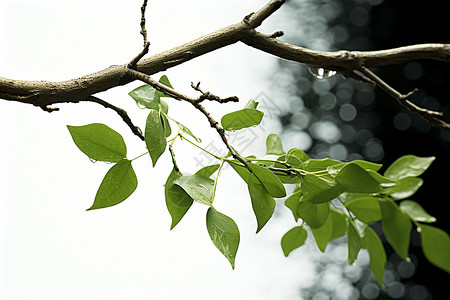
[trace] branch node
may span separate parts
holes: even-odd
[[[276,38],[280,37],[284,35],[284,32],[282,31],[277,31],[273,33],[268,37],[272,38]]]

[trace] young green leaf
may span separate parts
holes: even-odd
[[[205,177],[209,177],[214,173],[216,172],[220,165],[218,164],[214,164],[216,165],[212,165],[204,167],[196,172],[195,174],[200,175]]]
[[[249,108],[244,108],[244,109],[233,112],[227,114],[222,117],[221,122],[223,129],[230,131],[238,130],[249,127],[258,125],[261,121],[264,114],[263,112],[255,109]]]
[[[450,238],[448,234],[444,231],[438,228],[432,226],[420,224],[420,228],[419,226],[422,242],[422,248],[426,258],[433,264],[449,273],[450,273]]]
[[[160,83],[165,85],[173,89],[173,87],[168,78],[166,75],[164,75],[160,77],[159,81]]]
[[[83,126],[67,126],[74,142],[78,148],[90,158],[97,161],[118,162],[126,157],[127,149],[124,141],[121,135],[104,124],[96,123]]]
[[[257,107],[259,104],[259,102],[257,102],[252,99],[250,99],[245,106],[244,109],[257,109]]]
[[[268,155],[272,154],[276,155],[280,155],[284,154],[280,138],[275,134],[269,134],[266,140],[266,154]]]
[[[378,199],[377,197],[365,196],[358,198],[352,199],[345,203],[345,207],[354,214],[356,218],[365,223],[369,223],[378,221],[382,219],[381,211]]]
[[[278,178],[271,171],[264,167],[252,163],[248,163],[248,167],[252,170],[253,174],[258,178],[266,189],[269,194],[274,197],[279,198],[286,196],[286,192],[284,186]]]
[[[399,206],[402,211],[406,213],[409,217],[416,221],[420,222],[429,223],[436,222],[436,218],[428,214],[417,202],[409,200],[405,200],[401,202]]]
[[[294,167],[303,167],[303,162],[310,160],[310,159],[305,153],[303,150],[296,148],[291,148],[286,154],[287,159],[285,160]],[[291,156],[292,157],[294,157],[302,163],[301,165],[297,165],[292,161],[290,161]]]
[[[235,222],[229,217],[215,210],[214,208],[210,207],[207,212],[206,219],[206,224],[208,233],[211,239],[214,244],[219,250],[227,259],[230,263],[233,270],[235,266],[235,258],[238,248],[240,239],[240,235],[239,230]]]
[[[397,184],[384,190],[384,193],[390,195],[394,200],[404,199],[409,197],[416,193],[417,190],[422,186],[423,182],[423,180],[419,178],[415,177],[407,177],[400,179]]]
[[[248,180],[248,188],[251,199],[253,210],[257,220],[257,227],[256,234],[260,231],[272,216],[274,211],[276,202],[273,198],[268,192],[264,186],[255,176],[256,175],[251,174]]]
[[[139,107],[144,108],[153,109],[159,111],[160,99],[160,94],[162,94],[149,85],[143,85],[129,92],[129,94],[136,102]]]
[[[320,203],[316,204],[312,202],[302,200],[303,195],[296,210],[297,215],[303,220],[312,228],[317,228],[321,227],[325,223],[328,218],[330,211],[329,207],[329,203]]]
[[[348,163],[338,172],[335,178],[336,182],[346,187],[346,191],[350,192],[359,193],[369,193],[380,192],[381,188],[379,184],[367,171],[356,164]]]
[[[282,238],[281,240],[281,244],[283,252],[286,257],[294,250],[300,247],[304,244],[307,237],[307,231],[301,226],[297,226],[288,231]]]
[[[348,265],[352,265],[355,261],[361,248],[361,238],[359,234],[357,229],[354,226],[352,222],[348,222],[347,234],[348,236]]]
[[[391,164],[385,172],[383,176],[396,180],[400,180],[400,179],[412,176],[414,177],[419,176],[428,168],[435,159],[435,157],[419,157],[412,155],[408,155],[401,157]]]
[[[385,251],[382,243],[380,239],[373,229],[369,225],[365,229],[364,237],[362,239],[362,247],[368,250],[370,258],[370,262],[369,265],[372,272],[375,278],[378,282],[380,286],[384,289],[383,276],[387,260]]]
[[[165,199],[167,208],[171,216],[172,220],[171,226],[170,230],[172,230],[179,222],[190,208],[194,200],[179,186],[174,184],[174,181],[182,176],[181,172],[180,172],[173,168],[165,184]]]
[[[302,191],[304,195],[302,201],[307,201],[317,203],[323,203],[328,202],[332,200],[341,194],[344,190],[343,186],[329,182],[318,177],[318,176],[307,174],[302,177],[301,183]]]
[[[166,148],[166,132],[159,112],[153,109],[151,109],[147,118],[145,130],[145,135],[144,135],[147,148],[151,157],[153,166],[154,166],[159,158],[164,152]]]
[[[137,178],[135,173],[129,160],[123,159],[113,166],[110,169],[105,176],[97,192],[93,205],[88,210],[110,207],[119,204],[130,196],[135,190],[137,186]]]
[[[202,141],[202,140],[194,135],[189,128],[188,128],[182,124],[181,123],[177,123],[181,131],[187,134],[193,138],[199,143],[203,142]]]
[[[202,176],[202,175],[195,174],[193,175],[180,177],[174,180],[174,184],[180,187],[194,200],[199,203],[204,204],[208,206],[212,206],[212,198],[213,194],[214,182],[212,179]]]
[[[342,165],[342,162],[334,160],[327,158],[323,159],[311,159],[304,161],[303,162],[304,169],[309,172],[314,172],[326,170],[328,167],[336,165]]]
[[[408,216],[400,210],[396,204],[393,201],[385,200],[379,202],[382,214],[382,225],[383,231],[389,243],[393,248],[398,255],[404,259],[408,259],[409,255],[408,251],[410,242],[410,234],[412,227],[411,221],[410,221]]]

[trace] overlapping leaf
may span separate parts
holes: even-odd
[[[147,118],[145,130],[145,142],[148,150],[151,157],[153,166],[154,166],[159,158],[164,152],[167,144],[166,139],[166,130],[162,121],[160,112],[153,109],[151,109]]]
[[[202,175],[194,174],[195,175],[184,176],[177,178],[173,183],[178,186],[182,188],[192,199],[199,203],[204,204],[208,206],[212,206],[212,198],[213,194],[214,182],[213,180]]]
[[[173,169],[165,184],[165,199],[167,208],[171,216],[172,220],[171,226],[171,230],[175,227],[184,216],[191,206],[194,200],[179,186],[174,184],[174,181],[183,176],[180,172],[174,168]]]
[[[271,195],[268,192],[265,187],[255,175],[251,174],[248,180],[248,188],[251,199],[253,211],[254,211],[257,221],[257,228],[256,232],[258,233],[264,226],[272,216],[275,208],[275,201]]]

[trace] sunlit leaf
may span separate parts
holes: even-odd
[[[68,129],[76,146],[85,154],[92,159],[96,161],[118,162],[125,158],[127,153],[127,149],[124,141],[121,135],[104,124],[96,123],[82,126],[67,126]]]
[[[381,191],[381,188],[378,182],[365,170],[359,166],[353,163],[349,163],[344,166],[336,175],[335,180],[340,184],[346,187],[346,191],[350,192],[359,193],[372,193]]]
[[[279,155],[284,154],[284,153],[281,141],[277,134],[271,134],[267,137],[266,142],[266,154],[270,154]]]
[[[288,231],[282,238],[281,240],[281,244],[283,252],[286,257],[294,250],[302,246],[304,243],[307,237],[307,231],[301,226],[297,226]]]
[[[195,175],[184,176],[177,178],[173,183],[178,186],[182,188],[192,199],[199,203],[207,205],[212,206],[213,197],[214,180],[197,174],[193,174]]]
[[[432,226],[420,224],[420,231],[422,242],[422,248],[426,258],[433,264],[449,273],[450,273],[450,238],[448,234],[444,231],[438,228]]]
[[[423,180],[419,178],[415,177],[406,177],[401,179],[400,179],[396,185],[389,188],[385,189],[384,193],[389,195],[394,199],[398,200],[400,199],[404,199],[409,197],[416,193],[417,190],[422,186],[423,182]]]
[[[400,180],[400,179],[412,176],[419,176],[425,171],[426,171],[431,164],[435,159],[435,157],[419,157],[412,155],[407,155],[402,157],[401,157],[391,164],[385,172],[383,176],[396,180]]]
[[[411,230],[412,226],[411,222],[406,214],[402,212],[394,202],[387,200],[379,202],[382,214],[382,225],[383,231],[389,243],[393,248],[398,255],[404,259],[408,259],[409,255],[410,235]]]
[[[93,205],[88,210],[110,207],[120,203],[129,197],[135,190],[137,186],[137,178],[135,173],[129,160],[123,159],[113,166],[110,169],[105,176],[97,192]]]
[[[144,135],[147,148],[151,157],[153,165],[154,166],[159,158],[165,150],[167,142],[166,141],[166,132],[164,127],[163,122],[158,111],[151,109],[147,118],[145,130],[145,135]]]
[[[240,235],[239,230],[235,222],[229,217],[215,210],[214,208],[210,207],[207,212],[206,219],[206,224],[208,233],[211,239],[214,244],[219,250],[227,259],[230,263],[234,270],[235,264],[235,258],[238,248],[240,240]]]
[[[252,173],[248,180],[248,188],[251,199],[252,205],[253,210],[257,220],[257,228],[256,232],[258,233],[272,216],[274,211],[276,202],[273,198],[268,192],[262,183]]]
[[[176,226],[186,213],[193,203],[193,199],[179,186],[174,184],[174,181],[182,176],[181,172],[178,171],[174,168],[170,174],[165,184],[165,199],[167,208],[171,216],[172,220],[171,226],[171,230]]]
[[[399,204],[400,209],[404,212],[415,221],[429,223],[436,222],[436,218],[430,215],[423,209],[421,205],[414,201],[408,200],[404,200]]]
[[[227,114],[222,117],[221,122],[223,129],[230,131],[238,130],[249,127],[258,125],[261,121],[264,114],[263,112],[255,109],[249,108],[244,109],[233,112]]]

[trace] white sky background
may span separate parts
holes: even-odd
[[[148,156],[132,162],[139,180],[139,187],[130,198],[115,207],[86,212],[91,205],[100,182],[110,166],[100,162],[93,164],[73,143],[66,126],[105,123],[123,135],[128,147],[128,157],[133,158],[144,152],[145,147],[114,112],[95,104],[58,104],[61,110],[50,114],[30,105],[0,101],[0,299],[297,299],[299,287],[312,282],[313,274],[309,254],[299,250],[286,260],[279,245],[281,236],[295,224],[291,217],[271,219],[259,235],[255,235],[256,225],[246,187],[230,169],[225,170],[218,186],[216,208],[234,219],[240,228],[241,241],[236,260],[236,268],[233,272],[228,262],[210,241],[205,224],[206,207],[195,204],[174,230],[169,231],[170,217],[165,206],[163,185],[171,169],[170,157],[165,153],[153,170]],[[0,76],[13,79],[58,81],[76,78],[118,64],[125,64],[141,50],[142,44],[139,25],[141,0],[113,1],[88,1],[0,0]],[[266,79],[275,64],[275,58],[238,43],[166,71],[175,88],[195,96],[189,82],[201,81],[203,88],[221,96],[238,95],[242,102],[237,105],[208,104],[207,107],[218,120],[225,113],[242,106],[252,97],[264,92],[270,96]],[[227,1],[150,1],[147,13],[147,27],[151,44],[150,55],[173,47],[238,21],[250,12],[263,6],[267,0]],[[204,118],[188,106],[169,100],[169,114],[186,125],[203,140],[203,146],[214,140],[218,148],[223,146]],[[147,111],[139,110],[127,93],[142,83],[134,83],[97,95],[127,110],[133,120],[143,129]],[[199,155],[198,150],[185,143],[176,142],[175,151],[182,171],[193,174],[198,168],[191,155]],[[281,16],[275,15],[261,27],[267,34],[280,29]],[[273,129],[266,127],[255,148],[264,146],[265,138]]]

